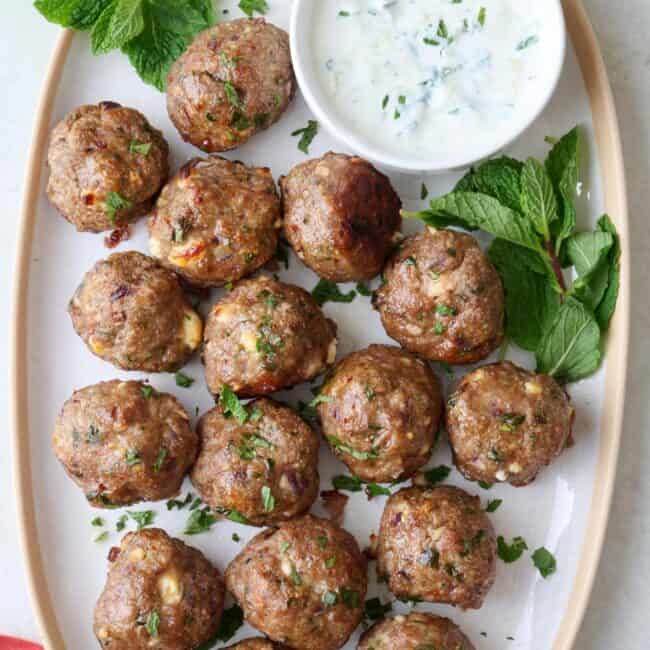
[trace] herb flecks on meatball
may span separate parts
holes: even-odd
[[[92,385],[77,391],[66,401],[57,419],[53,436],[53,446],[56,455],[68,474],[83,491],[90,503],[97,507],[110,507],[169,498],[177,494],[186,473],[194,461],[197,449],[197,437],[190,427],[188,414],[177,399],[172,395],[158,392],[151,386],[142,382],[113,380]]]
[[[206,152],[225,151],[240,146],[256,133],[267,128],[280,118],[295,94],[296,82],[291,62],[288,33],[261,18],[249,19],[244,18],[221,23],[201,33],[172,67],[168,77],[167,104],[170,117],[183,138]]]
[[[163,265],[180,274],[192,284],[200,286],[220,286],[249,275],[269,261],[275,253],[282,221],[280,202],[274,181],[268,168],[251,167],[214,156],[206,159],[195,158],[189,161],[164,188],[149,221],[150,248],[152,253]]]
[[[384,482],[407,479],[427,462],[434,446],[442,412],[442,395],[439,383],[427,363],[400,348],[382,345],[372,345],[366,349],[349,355],[331,371],[321,391],[317,409],[325,436],[335,454],[349,467],[353,474],[366,481]]]
[[[462,379],[449,399],[446,412],[447,428],[456,466],[467,479],[487,483],[508,482],[515,486],[523,486],[534,480],[539,471],[554,460],[570,442],[574,413],[568,395],[551,376],[531,373],[507,361],[481,367],[468,374]]]
[[[395,243],[401,223],[400,211],[401,202],[387,177],[374,168],[370,163],[358,157],[329,152],[322,157],[297,165],[280,182],[285,220],[284,226],[286,237],[300,258],[321,277],[337,282],[370,279],[378,274]]]
[[[430,360],[455,364],[473,363],[486,357],[499,346],[503,338],[504,302],[502,283],[496,271],[472,236],[455,231],[427,228],[420,233],[405,240],[390,260],[384,271],[385,282],[376,292],[374,302],[388,335],[407,349]]]
[[[213,307],[207,319],[204,338],[203,358],[207,384],[212,393],[219,394],[225,384],[239,395],[244,397],[263,395],[307,381],[323,372],[334,363],[336,354],[336,325],[325,316],[312,296],[302,288],[276,281],[267,276],[242,281]]]
[[[479,609],[494,581],[496,566],[496,540],[491,522],[481,507],[480,499],[452,486],[440,486],[433,488],[412,487],[400,490],[388,499],[381,519],[377,554],[379,574],[385,576],[390,589],[397,597],[456,605],[464,609]]]
[[[61,214],[80,231],[100,232],[123,226],[148,212],[168,175],[168,145],[161,132],[153,128],[140,112],[112,102],[102,102],[97,105],[81,106],[70,113],[53,129],[48,155],[50,174],[47,190],[48,197]]]
[[[273,640],[301,650],[335,650],[343,646],[362,619],[367,586],[367,565],[353,536],[329,521],[309,515],[283,524],[278,528],[266,530],[254,537],[245,548],[231,563],[226,572],[226,585],[242,608],[247,621]]]

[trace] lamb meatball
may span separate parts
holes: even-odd
[[[198,426],[201,448],[191,476],[194,485],[205,502],[218,512],[235,510],[254,525],[270,525],[290,519],[308,510],[316,498],[319,486],[318,463],[319,440],[315,432],[291,409],[267,398],[247,404],[248,418],[242,425],[235,417],[225,417],[220,407],[216,407],[202,417]]]
[[[433,488],[412,487],[400,490],[388,499],[381,520],[378,545],[378,573],[386,577],[390,589],[397,597],[457,605],[464,609],[479,609],[494,581],[496,565],[496,544],[494,530],[488,517],[481,507],[480,499],[452,486],[440,486]]]
[[[225,649],[226,650],[285,650],[287,647],[264,638],[252,638],[240,642]]]
[[[533,481],[540,470],[551,462],[560,454],[570,441],[574,411],[563,388],[551,376],[531,373],[507,361],[478,368],[464,377],[448,401],[447,416],[447,429],[456,467],[468,480],[492,483],[506,481],[515,486],[523,486]]]
[[[183,138],[206,152],[224,151],[238,147],[259,131],[265,129],[277,121],[286,109],[295,94],[296,82],[291,62],[288,33],[260,18],[223,22],[201,33],[172,67],[168,77],[167,102],[169,116]]]
[[[77,391],[67,400],[57,418],[53,436],[54,451],[67,473],[82,490],[91,504],[97,507],[110,507],[126,505],[141,501],[154,501],[174,496],[178,493],[184,477],[196,457],[198,438],[189,425],[189,416],[178,400],[170,394],[160,393],[144,382],[113,380],[92,385]]]
[[[190,306],[175,274],[161,267],[154,259],[135,251],[114,254],[99,262],[87,273],[70,301],[68,310],[75,330],[94,354],[122,369],[155,372],[172,372],[185,364],[201,342],[203,328],[201,318]]]
[[[311,379],[325,370],[336,359],[336,324],[325,317],[313,297],[302,288],[276,281],[266,275],[257,278],[240,282],[235,288],[213,307],[207,319],[204,337],[203,357],[207,384],[212,393],[219,394],[225,384],[239,395],[247,397],[267,394]]]
[[[112,650],[147,650],[153,647],[169,650],[193,650],[210,639],[217,631],[224,604],[224,584],[219,572],[198,550],[154,527],[127,534],[122,540],[120,547],[111,549],[109,556],[111,563],[104,589],[97,602],[94,614],[94,632],[102,647]]]
[[[168,174],[168,145],[161,132],[153,128],[141,113],[113,102],[102,102],[97,105],[82,106],[71,112],[53,129],[48,155],[50,174],[47,190],[48,197],[61,214],[80,231],[100,232],[126,224],[149,211]]]
[[[294,167],[287,176],[280,179],[285,221],[285,234],[300,259],[321,277],[337,282],[367,280],[378,274],[394,245],[401,223],[400,211],[401,203],[388,178],[377,170],[368,162],[358,157],[330,152],[321,158],[305,162]]]
[[[215,156],[205,159],[196,158],[189,161],[163,190],[149,223],[150,245],[152,253],[162,264],[183,276],[192,284],[202,286],[219,286],[250,274],[265,264],[274,255],[282,222],[280,204],[274,181],[268,168],[256,168]]]
[[[474,646],[455,624],[450,619],[423,612],[413,612],[407,615],[400,615],[377,623],[364,633],[358,646],[358,650],[475,650]]]
[[[469,235],[451,230],[436,230],[427,228],[420,233],[407,239],[391,259],[384,271],[385,283],[375,294],[375,306],[379,311],[384,327],[389,335],[410,351],[418,353],[430,360],[456,364],[468,364],[483,359],[499,346],[503,338],[504,306],[503,288],[497,272],[481,250],[476,240]]]
[[[329,521],[308,515],[302,518],[282,524],[279,528],[266,530],[256,535],[226,569],[226,585],[243,610],[246,620],[273,640],[301,650],[334,650],[343,646],[363,617],[363,609],[367,586],[367,564],[353,536]]]
[[[383,345],[372,345],[367,349],[351,354],[338,364],[327,379],[320,393],[322,400],[317,408],[323,431],[334,453],[349,467],[353,474],[366,481],[386,482],[406,479],[428,461],[434,444],[442,411],[442,394],[438,380],[425,362],[400,348]]]

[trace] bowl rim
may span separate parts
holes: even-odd
[[[314,90],[318,85],[317,79],[311,72],[309,62],[309,39],[304,37],[305,19],[305,12],[316,0],[293,0],[291,11],[289,32],[292,63],[298,84],[307,104],[317,119],[334,138],[364,158],[383,167],[408,173],[419,173],[440,174],[449,172],[466,170],[481,161],[492,157],[511,144],[530,128],[543,112],[554,95],[560,80],[567,52],[567,29],[561,0],[551,0],[548,4],[551,19],[559,30],[559,47],[554,72],[550,77],[551,81],[544,89],[541,99],[527,117],[517,122],[517,127],[502,142],[471,154],[445,160],[419,158],[395,155],[371,144],[344,123],[325,103],[318,100]]]

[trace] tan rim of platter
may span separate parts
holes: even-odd
[[[605,393],[602,417],[601,435],[591,507],[578,567],[564,616],[552,650],[571,650],[588,602],[602,549],[613,489],[622,430],[629,331],[630,256],[627,202],[623,160],[617,119],[613,97],[597,41],[581,0],[563,0],[568,31],[577,55],[590,100],[606,209],[615,222],[621,238],[622,254],[621,290],[617,310],[609,333]],[[38,540],[32,482],[28,417],[27,328],[28,275],[32,237],[36,220],[44,158],[47,145],[53,105],[73,35],[72,31],[64,31],[59,38],[52,56],[38,108],[28,161],[14,275],[10,368],[13,391],[11,405],[15,490],[17,502],[18,526],[26,568],[27,581],[36,618],[40,627],[43,645],[49,650],[64,650],[65,646],[49,594]]]

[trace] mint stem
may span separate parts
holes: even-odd
[[[562,290],[562,294],[566,292],[566,287],[560,263],[556,254],[554,248],[552,241],[548,241],[546,244],[546,249],[552,264],[552,268],[559,285]],[[564,296],[562,295],[562,300]]]

